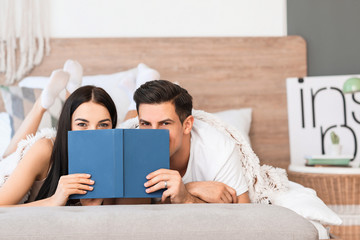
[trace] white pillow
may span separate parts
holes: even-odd
[[[49,79],[49,77],[37,76],[29,76],[31,77],[26,77],[17,84],[21,87],[34,88],[43,89],[46,85]]]
[[[132,95],[135,89],[136,73],[136,68],[127,71],[115,73],[115,74],[102,75],[86,76],[83,77],[82,86],[88,85],[92,85],[103,88],[111,97],[114,102],[116,106],[118,117],[118,122],[122,122],[124,119],[129,107],[131,101]]]
[[[303,187],[302,185],[289,181],[289,190],[285,192],[279,193],[274,193],[272,204],[288,208],[292,210],[305,218],[309,220],[317,221],[323,224],[336,225],[341,225],[342,221],[337,214],[328,207],[325,204],[321,199],[317,197],[316,192],[312,189]]]
[[[249,134],[251,123],[252,117],[251,119],[252,109],[250,108],[243,108],[241,109],[235,109],[218,112],[213,114],[220,118],[222,120],[226,123],[233,126],[241,132],[245,139],[251,145],[250,141]]]
[[[11,126],[10,121],[9,114],[5,112],[1,112],[0,115],[0,160],[1,158],[1,157],[8,146],[10,142],[11,138]]]
[[[85,76],[83,77],[82,86],[87,85],[92,85],[103,88],[112,98],[116,106],[118,115],[118,122],[122,122],[128,110],[132,96],[135,89],[136,83],[137,67],[129,70],[112,74],[101,75]],[[19,86],[23,87],[34,88],[38,88],[43,89],[46,85],[49,79],[49,77],[32,76],[24,78],[20,83],[19,81]]]

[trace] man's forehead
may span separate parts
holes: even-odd
[[[159,122],[168,119],[175,120],[177,116],[174,105],[170,102],[164,102],[166,103],[154,104],[141,104],[139,107],[139,118],[140,120],[149,121],[157,121]]]

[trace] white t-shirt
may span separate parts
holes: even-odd
[[[191,143],[189,160],[186,172],[182,179],[184,184],[196,181],[216,181],[221,182],[235,189],[238,196],[249,190],[243,174],[243,170],[241,164],[241,157],[239,149],[235,143],[234,140],[220,132],[215,128],[200,120],[195,119],[192,131],[191,132]]]

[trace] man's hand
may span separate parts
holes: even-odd
[[[163,169],[158,170],[151,173],[146,177],[149,180],[143,186],[147,187],[146,192],[151,193],[161,189],[167,189],[163,193],[162,198],[162,202],[165,202],[166,198],[170,197],[171,203],[193,203],[197,200],[188,192],[183,182],[179,172],[175,170]]]
[[[192,182],[188,183],[185,185],[189,193],[194,196],[208,203],[236,203],[238,202],[238,198],[236,195],[236,190],[231,187],[225,184],[220,182],[210,181],[204,181],[200,182]]]

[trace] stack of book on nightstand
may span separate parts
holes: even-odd
[[[311,155],[309,156],[305,156],[306,162],[306,166],[327,166],[346,167],[350,167],[349,163],[353,157],[354,156],[348,155]]]

